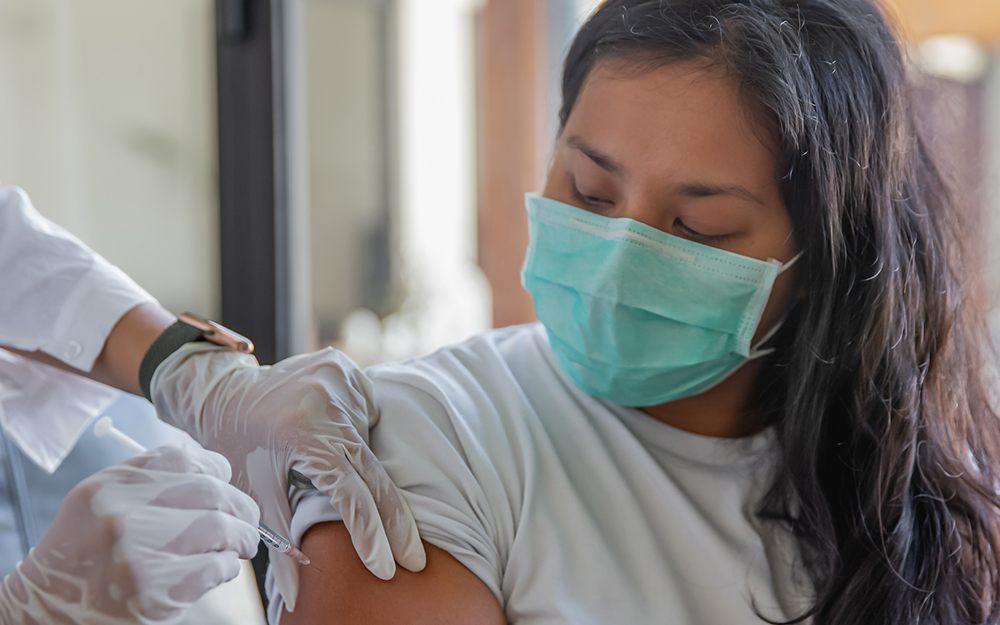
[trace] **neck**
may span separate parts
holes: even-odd
[[[750,412],[749,405],[754,383],[761,364],[761,360],[753,360],[746,363],[739,369],[719,384],[701,394],[658,405],[640,408],[643,412],[673,427],[699,435],[723,438],[737,438],[751,435],[757,432],[748,429],[747,425]]]

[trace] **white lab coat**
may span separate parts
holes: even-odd
[[[0,187],[0,344],[28,351],[42,351],[82,371],[90,371],[113,327],[123,315],[139,303],[156,301],[121,271],[63,229],[39,215],[22,189],[11,186]],[[117,397],[117,393],[103,385],[27,360],[0,349],[0,420],[5,434],[42,468],[52,472],[74,445],[86,426]]]

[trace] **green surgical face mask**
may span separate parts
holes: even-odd
[[[591,395],[627,406],[651,406],[698,394],[721,382],[747,361],[773,351],[756,349],[751,343],[776,277],[799,258],[782,265],[778,260],[761,261],[676,237],[630,219],[611,219],[530,193],[525,197],[529,219],[529,246],[522,273],[522,284],[533,296],[538,318],[546,328],[556,360],[576,385]],[[775,325],[757,345],[763,344],[778,329]]]

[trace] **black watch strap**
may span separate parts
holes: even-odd
[[[144,395],[148,400],[152,401],[150,387],[152,377],[160,363],[182,346],[188,343],[204,339],[204,331],[181,321],[177,321],[160,334],[147,351],[141,363],[139,371],[139,383]]]

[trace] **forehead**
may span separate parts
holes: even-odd
[[[626,60],[610,60],[597,65],[586,79],[567,122],[563,136],[582,136],[591,144],[615,157],[627,170],[652,175],[676,175],[716,173],[748,182],[762,178],[774,179],[776,172],[776,142],[771,131],[761,121],[763,116],[751,110],[736,83],[720,70],[686,62],[671,63],[650,68],[638,67]]]

